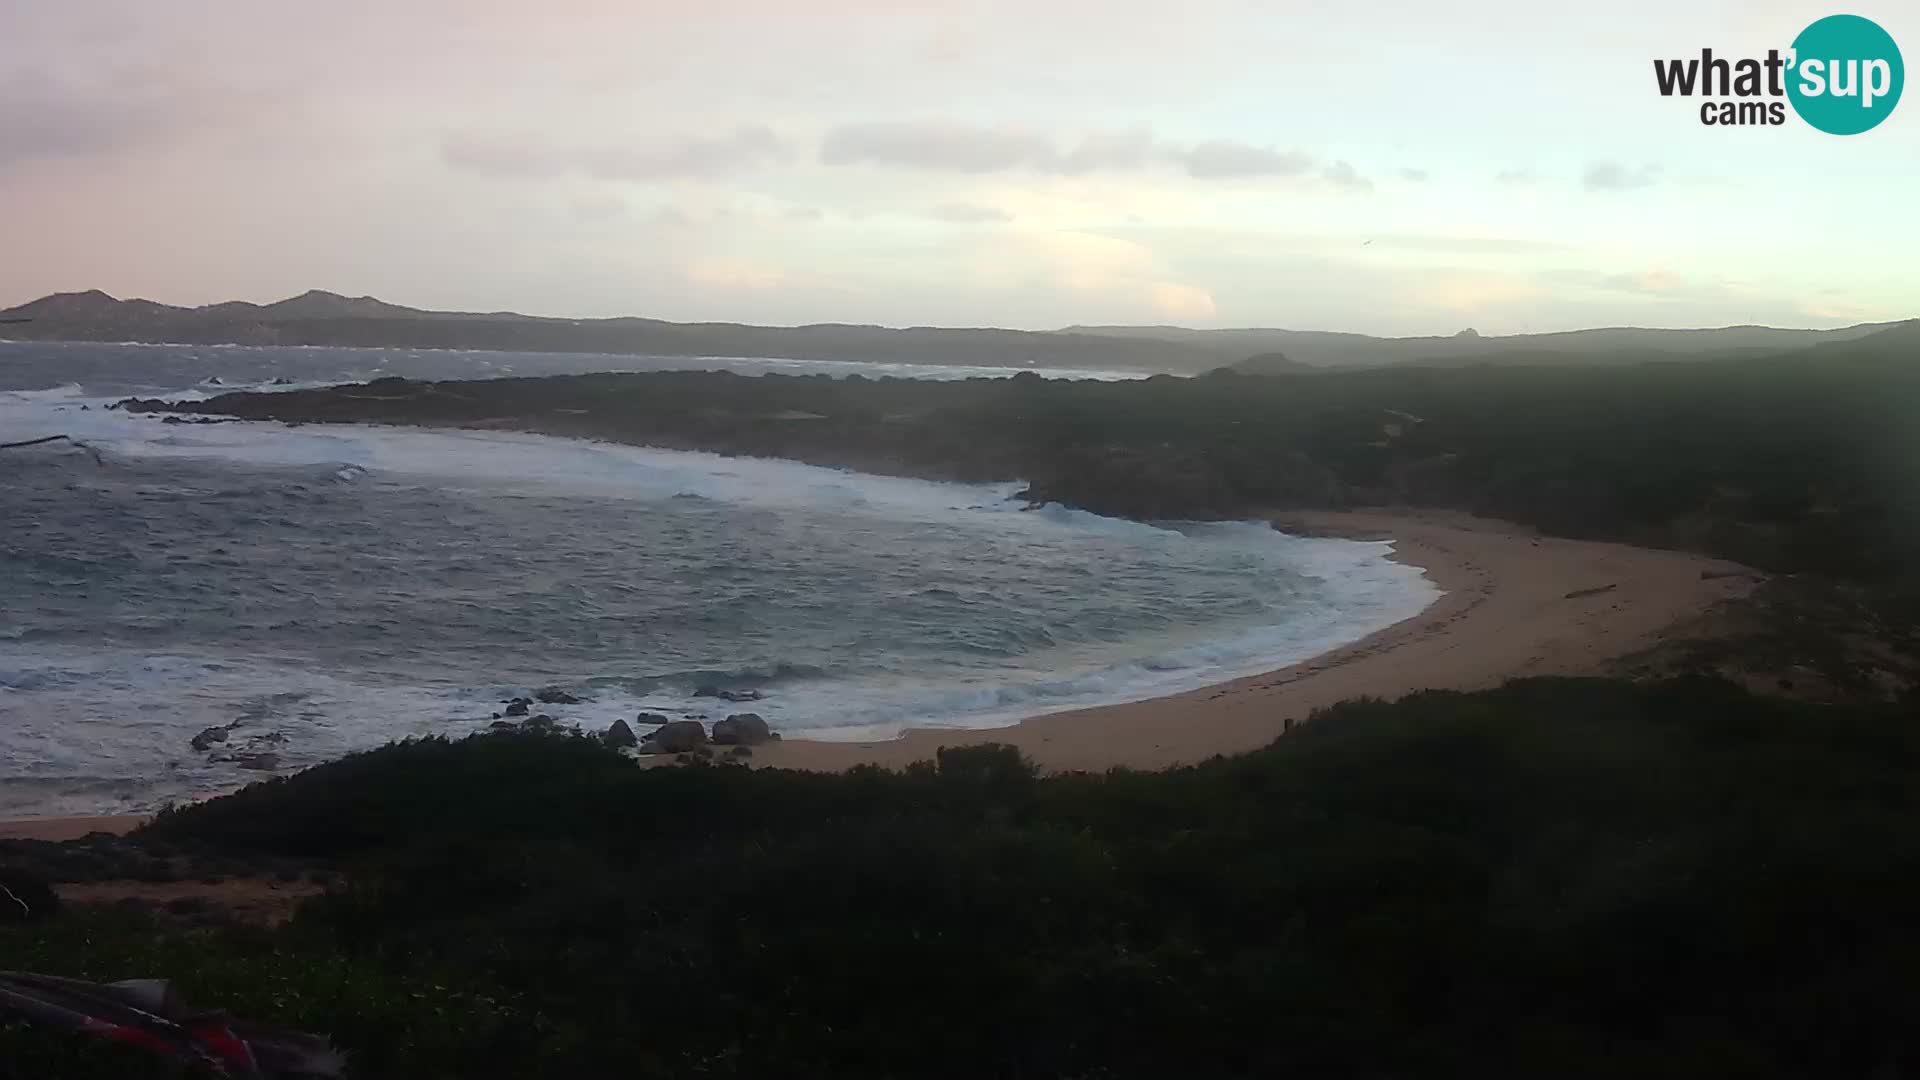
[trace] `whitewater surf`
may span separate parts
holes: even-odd
[[[62,432],[81,442],[9,451],[0,465],[0,560],[7,596],[0,627],[0,815],[140,811],[408,736],[461,735],[486,728],[507,699],[549,687],[579,703],[540,705],[559,722],[596,730],[642,711],[713,718],[750,707],[788,737],[871,740],[914,727],[992,727],[1050,711],[1163,695],[1303,660],[1416,614],[1438,595],[1418,570],[1388,560],[1389,544],[1291,537],[1251,523],[1134,523],[1009,499],[1021,484],[965,485],[871,476],[778,461],[743,459],[508,433],[254,423],[170,424],[106,407],[154,368],[125,359],[89,360],[103,384],[0,390],[0,442]],[[171,374],[173,395],[218,392],[191,366]],[[738,707],[699,694],[717,687],[761,698]],[[191,745],[208,728],[222,728],[223,741]]]

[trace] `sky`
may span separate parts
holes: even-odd
[[[1837,325],[1920,316],[1920,92],[1870,133],[1836,138],[1805,126],[1703,127],[1695,101],[1658,95],[1651,61],[1693,55],[1762,56],[1835,8],[1784,0],[1619,0],[1603,5],[1258,0],[979,0],[941,4],[901,0],[334,0],[0,0],[0,306],[89,287],[177,304],[276,299],[315,288],[432,308],[789,324],[827,322],[1044,328],[1097,323],[1268,326],[1391,334],[1537,332],[1591,326]],[[1847,9],[1876,20],[1920,60],[1920,6],[1872,0]]]

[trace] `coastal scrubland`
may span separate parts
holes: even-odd
[[[962,480],[1026,480],[1026,497],[1144,519],[1383,507],[1442,508],[1521,522],[1548,535],[1701,551],[1772,575],[1747,601],[1699,616],[1725,624],[1630,662],[1617,678],[1546,678],[1332,705],[1263,749],[1162,771],[1041,772],[1009,746],[947,748],[901,770],[795,771],[698,762],[650,768],[576,734],[522,731],[395,744],[163,815],[124,842],[171,859],[254,862],[325,885],[282,926],[241,925],[213,913],[60,902],[64,858],[8,846],[9,888],[38,902],[0,929],[5,965],[88,977],[173,976],[201,1003],[334,1035],[362,1076],[1619,1076],[1894,1077],[1920,1072],[1915,969],[1920,967],[1920,739],[1910,674],[1920,572],[1920,376],[1913,326],[1777,357],[1557,369],[1464,366],[1062,384],[1028,377],[948,383],[676,373],[435,384],[407,382],[125,406],[186,424],[201,416],[526,430]],[[0,1060],[20,1076],[165,1076],[108,1050],[0,1026]],[[1822,701],[1788,680],[1715,679],[1729,661],[1822,674]]]
[[[1265,750],[1172,771],[1040,776],[1006,748],[951,750],[902,772],[807,773],[710,766],[645,769],[584,737],[513,732],[391,746],[162,816],[134,838],[170,851],[303,860],[337,882],[281,929],[185,923],[160,914],[90,907],[0,929],[9,965],[93,976],[172,975],[199,1001],[335,1035],[362,1076],[1102,1076],[1227,1075],[1896,1076],[1920,1067],[1910,1029],[1916,998],[1920,732],[1896,706],[1823,706],[1761,698],[1717,680],[1542,679],[1489,691],[1343,703]],[[78,1043],[0,1027],[0,1056],[21,1075],[168,1075]]]

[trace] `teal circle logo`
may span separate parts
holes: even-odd
[[[1866,132],[1885,120],[1898,102],[1904,85],[1904,67],[1900,51],[1890,35],[1875,22],[1856,15],[1835,15],[1818,20],[1804,29],[1792,43],[1787,95],[1797,114],[1810,125],[1829,134],[1850,135]]]

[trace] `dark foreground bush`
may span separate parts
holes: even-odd
[[[1264,752],[1167,773],[1036,778],[1007,750],[948,751],[936,767],[827,776],[717,768],[640,770],[582,740],[511,735],[390,747],[168,816],[152,830],[167,839],[341,860],[354,882],[273,935],[202,934],[189,949],[147,942],[112,956],[119,931],[20,927],[0,932],[0,953],[30,944],[36,964],[161,965],[198,996],[248,1014],[337,1032],[368,1076],[803,1076],[1901,1076],[1920,1071],[1911,1020],[1920,1014],[1920,737],[1906,715],[1756,700],[1721,683],[1536,680],[1494,691],[1343,705]]]

